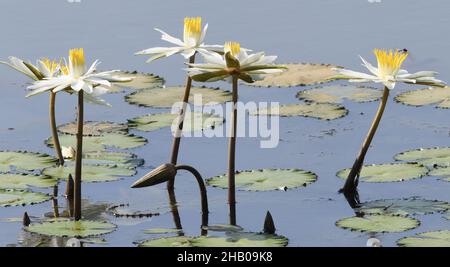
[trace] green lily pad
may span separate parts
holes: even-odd
[[[443,167],[450,166],[450,147],[441,148],[435,147],[437,148],[432,148],[412,150],[400,153],[395,156],[395,159],[401,161],[407,161],[416,162],[428,167],[432,167],[439,166]]]
[[[379,183],[384,182],[398,182],[410,180],[420,178],[424,176],[428,173],[428,169],[420,164],[412,163],[397,163],[393,164],[369,165],[364,165],[361,171],[359,180],[365,182]],[[345,169],[338,172],[337,176],[343,179],[346,179],[351,169]]]
[[[5,173],[0,175],[0,189],[27,189],[30,187],[46,188],[55,186],[59,182],[55,179],[48,176],[29,174],[19,174]]]
[[[444,230],[442,231],[437,231],[422,233],[416,235],[411,237],[406,237],[401,239],[397,241],[397,244],[402,247],[450,247],[450,230]]]
[[[163,86],[164,82],[164,79],[160,77],[153,74],[147,73],[140,73],[136,71],[132,72],[125,71],[121,71],[114,74],[122,78],[132,78],[132,80],[128,82],[113,83],[113,86],[107,91],[110,93],[119,93],[124,91],[124,89],[131,89],[138,90],[159,87]]]
[[[121,152],[99,151],[93,151],[91,152],[83,153],[83,163],[89,165],[101,165],[116,166],[120,168],[135,168],[143,165],[145,161],[141,158],[139,158],[134,154],[126,152]]]
[[[51,196],[46,194],[40,193],[21,190],[5,189],[0,189],[0,207],[4,207],[21,206],[37,204],[50,200]]]
[[[450,209],[450,204],[444,201],[428,200],[417,197],[410,197],[412,198],[396,199],[392,199],[378,200],[362,203],[358,210],[366,214],[374,214],[397,215],[422,215],[431,214],[437,212],[444,212]]]
[[[164,113],[158,114],[150,114],[129,120],[129,124],[130,128],[148,132],[158,130],[162,128],[168,127],[172,126],[173,130],[177,128],[178,118],[178,114]],[[203,131],[202,130],[216,127],[222,125],[224,121],[224,118],[212,114],[193,112],[188,112],[186,114],[183,126],[183,131],[186,132]]]
[[[118,166],[94,165],[83,165],[82,170],[82,182],[103,182],[114,181],[118,180],[122,177],[127,177],[135,175],[136,173],[135,169],[116,167]],[[68,175],[70,174],[74,175],[75,171],[74,165],[70,164],[63,167],[57,167],[47,168],[43,170],[43,174],[59,179],[63,180],[67,179]]]
[[[348,229],[353,231],[368,232],[378,233],[391,232],[402,232],[413,229],[420,225],[419,221],[415,219],[406,217],[386,215],[370,215],[362,217],[351,217],[339,220],[336,223],[337,226],[344,229]]]
[[[287,68],[284,72],[264,75],[264,79],[255,82],[247,85],[262,87],[285,87],[304,86],[318,84],[328,82],[333,80],[338,79],[338,73],[332,69],[337,68],[337,66],[326,64],[316,64],[302,63],[298,64],[281,64]]]
[[[126,101],[131,104],[148,107],[161,108],[171,108],[176,103],[182,101],[184,95],[185,87],[181,86],[176,87],[158,88],[138,91],[130,94],[125,97]],[[192,103],[195,95],[201,95],[201,98],[203,105],[208,105],[222,103],[231,101],[231,92],[218,89],[220,88],[197,87],[192,87],[190,91],[189,102]]]
[[[378,90],[374,88],[361,86],[357,86],[349,85],[351,86],[337,85],[329,85],[331,86],[313,88],[308,90],[301,91],[296,95],[299,99],[313,102],[318,103],[327,103],[336,104],[341,103],[345,100],[348,100],[361,103],[375,101],[379,100],[382,96],[382,91]]]
[[[450,182],[450,167],[444,167],[442,168],[438,168],[431,171],[428,175],[431,176],[441,177],[444,181]]]
[[[144,231],[145,234],[174,234],[182,232],[182,230],[180,229],[173,229],[157,228],[153,228]]]
[[[143,137],[129,134],[115,133],[107,133],[100,136],[87,136],[83,138],[83,152],[104,151],[108,147],[112,147],[120,149],[130,149],[139,147],[145,145],[148,141]],[[70,135],[62,134],[59,136],[61,145],[67,147],[71,147],[76,148],[76,136]],[[46,140],[46,144],[51,147],[53,147],[53,141],[51,137]]]
[[[301,187],[305,187],[317,180],[317,175],[311,172],[298,169],[265,169],[263,170],[255,170],[239,172],[236,172],[235,179],[236,186],[239,190],[252,191],[267,191],[285,189],[291,189]],[[224,189],[228,188],[228,176],[226,175],[206,179],[207,185]]]
[[[128,133],[128,126],[125,124],[116,123],[112,122],[102,122],[88,121],[83,123],[83,136],[99,136],[106,133]],[[64,134],[77,135],[77,122],[70,122],[72,123],[65,124],[58,127],[59,132]]]
[[[6,172],[10,171],[11,167],[17,170],[21,170],[30,171],[37,170],[56,165],[57,161],[56,159],[46,154],[30,152],[22,151],[0,151],[0,172]]]
[[[285,247],[288,243],[288,239],[284,237],[275,235],[269,235],[253,233],[233,233],[226,237],[215,237],[211,236],[205,237],[206,236],[194,237],[180,236],[174,237],[162,238],[144,241],[138,245],[141,247]]]
[[[250,115],[276,116],[287,117],[298,116],[309,117],[322,120],[332,120],[344,117],[348,114],[348,110],[342,106],[331,104],[306,103],[308,104],[295,104],[283,105],[279,106],[279,112],[274,108],[259,109],[259,110],[255,112],[251,112]]]
[[[97,236],[110,233],[114,231],[116,227],[114,224],[103,222],[83,220],[77,221],[69,221],[65,220],[63,221],[59,221],[39,223],[33,223],[27,227],[24,228],[26,231],[39,234],[48,236],[69,237],[75,237],[84,238],[88,237]]]
[[[400,103],[407,105],[415,106],[436,105],[437,108],[442,108],[446,109],[450,108],[450,87],[431,87],[423,89],[415,90],[400,94],[394,98],[395,100]]]
[[[202,229],[210,231],[221,232],[240,232],[244,230],[242,227],[236,225],[220,224],[215,224],[217,225],[213,225],[203,226]]]
[[[112,206],[107,209],[108,212],[116,217],[138,218],[142,218],[149,217],[158,216],[160,215],[160,211],[157,210],[162,210],[161,212],[165,212],[164,208],[155,208],[155,210],[148,210],[148,204],[138,203],[140,204],[131,206],[128,204],[124,204],[116,205]],[[143,207],[141,209],[141,206],[145,206]]]

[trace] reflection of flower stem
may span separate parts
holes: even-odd
[[[231,122],[231,131],[229,139],[229,147],[228,156],[229,154],[228,163],[228,197],[229,207],[230,225],[236,225],[236,210],[235,187],[235,157],[236,143],[237,121],[237,112],[238,90],[238,76],[233,74],[232,79],[233,88],[232,86],[232,98],[233,104]]]
[[[57,218],[59,217],[59,213],[58,200],[58,185],[55,185],[53,189],[53,193],[52,204],[54,213],[54,217]]]
[[[174,222],[176,229],[181,230],[182,230],[181,218],[180,217],[177,204],[176,197],[174,191],[170,191],[169,189],[169,195],[170,205],[173,217]],[[184,236],[184,233],[181,231],[178,232],[179,236]]]
[[[76,158],[75,169],[74,192],[74,219],[77,221],[81,219],[81,192],[82,156],[83,129],[84,105],[84,97],[83,92],[81,89],[78,93],[78,105],[77,128],[77,133],[76,137],[77,141]]]
[[[52,133],[52,137],[55,151],[57,155],[59,161],[59,165],[62,166],[64,165],[64,159],[62,154],[61,147],[57,130],[55,115],[55,107],[56,93],[52,92],[50,92],[50,108],[49,112],[51,129]]]
[[[377,112],[364,142],[357,158],[354,163],[345,183],[344,188],[340,190],[347,196],[356,196],[355,191],[356,193],[358,182],[356,178],[360,176],[359,175],[363,165],[365,157],[380,122],[386,106],[389,94],[389,89],[385,87],[381,101]]]

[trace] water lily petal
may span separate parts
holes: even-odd
[[[161,30],[157,28],[154,29],[162,34],[162,35],[161,39],[176,45],[179,46],[184,47],[185,45],[185,43],[181,40],[172,36]]]

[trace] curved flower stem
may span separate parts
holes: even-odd
[[[84,106],[84,94],[82,89],[78,93],[78,104],[77,127],[77,133],[76,137],[77,141],[76,158],[75,168],[74,191],[74,219],[77,221],[81,219],[81,187],[82,181],[81,183],[82,163],[82,155],[83,133],[83,128]]]
[[[364,162],[365,157],[380,122],[386,106],[389,95],[389,89],[385,86],[381,101],[377,112],[364,142],[362,146],[358,156],[354,163],[352,168],[348,176],[344,186],[340,191],[344,193],[346,197],[353,196],[357,197],[357,188],[358,184],[357,177],[359,178],[359,175]]]
[[[228,157],[228,197],[229,209],[230,225],[236,225],[236,209],[235,186],[235,158],[236,144],[237,122],[237,112],[238,90],[238,76],[233,74],[232,79],[232,107],[231,126],[231,130],[229,138]]]
[[[59,161],[59,165],[62,166],[64,165],[64,159],[62,153],[61,147],[57,130],[55,115],[55,109],[56,93],[52,92],[50,92],[50,99],[49,112],[51,129],[52,133],[52,137],[54,145],[54,148]]]

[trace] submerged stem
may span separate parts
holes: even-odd
[[[64,156],[63,158],[61,147],[57,130],[57,128],[55,116],[55,111],[56,93],[52,92],[50,92],[50,103],[49,108],[50,124],[52,133],[52,137],[55,151],[59,161],[59,165],[62,166],[64,165]]]
[[[230,225],[236,225],[236,209],[235,186],[235,158],[236,144],[237,122],[237,112],[238,90],[238,76],[233,74],[232,79],[232,107],[231,126],[231,130],[229,139],[228,156],[228,197],[229,209]]]
[[[76,158],[75,169],[74,192],[74,219],[77,221],[81,219],[81,182],[82,176],[81,178],[82,166],[82,155],[83,133],[84,107],[84,94],[81,89],[78,93],[78,104],[77,127],[77,133],[76,137],[77,141]]]

